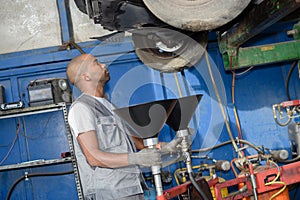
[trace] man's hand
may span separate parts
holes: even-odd
[[[182,143],[182,139],[183,138],[179,137],[174,139],[170,142],[168,143],[161,143],[161,151],[165,153],[176,153],[179,149],[181,141]]]
[[[162,161],[161,160],[161,154],[159,150],[158,149],[150,148],[146,148],[136,153],[129,153],[128,156],[128,163],[130,164],[134,164],[149,167],[154,166],[161,165]]]

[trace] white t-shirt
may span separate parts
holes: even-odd
[[[90,110],[87,106],[81,103],[76,103],[70,110],[68,115],[68,119],[69,123],[73,130],[75,137],[77,137],[79,133],[95,130],[96,124],[95,119]],[[107,99],[98,97],[93,97],[96,99],[100,102],[109,110],[110,110],[115,117],[117,117],[113,111],[111,111],[115,108]]]

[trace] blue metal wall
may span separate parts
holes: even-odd
[[[87,52],[91,53],[108,65],[111,76],[111,80],[106,87],[106,91],[110,100],[119,107],[162,99],[178,97],[201,93],[203,97],[190,124],[194,131],[192,149],[207,147],[229,140],[215,92],[212,86],[212,81],[207,68],[208,64],[205,57],[193,68],[188,69],[181,73],[162,74],[143,65],[134,53],[130,37],[119,43],[103,44],[99,42],[91,42],[78,44]],[[287,127],[280,127],[275,123],[272,113],[272,105],[287,100],[285,92],[285,84],[291,63],[289,62],[257,67],[244,74],[237,77],[235,85],[235,106],[237,107],[243,133],[243,138],[257,145],[275,149],[285,148],[289,150],[289,143],[287,133]],[[64,121],[60,112],[9,119],[0,119],[0,163],[9,150],[17,134],[16,142],[11,152],[7,158],[1,165],[5,165],[38,159],[48,159],[59,158],[61,152],[69,151],[65,133]],[[0,55],[0,84],[5,86],[6,102],[15,102],[21,100],[28,106],[28,99],[27,86],[31,80],[53,77],[65,77],[65,69],[69,61],[80,53],[76,49],[68,50],[63,50],[57,47]],[[55,177],[34,177],[20,183],[13,192],[12,199],[76,199],[76,189],[73,174]],[[216,41],[211,41],[208,46],[209,62],[212,68],[220,97],[228,115],[234,136],[237,136],[236,126],[232,111],[231,86],[232,74],[224,70]],[[0,172],[0,199],[5,199],[7,193],[13,182],[26,172],[32,173],[62,171],[67,171],[71,169],[71,164],[60,165],[18,170],[14,171]],[[291,23],[273,27],[251,41],[246,45],[254,45],[289,40],[285,35],[285,30],[291,29]],[[230,160],[237,156],[234,149],[229,145],[207,153],[212,158]],[[291,79],[290,88],[292,99],[299,99],[300,82],[295,69]],[[162,140],[169,141],[175,134],[169,127],[165,126],[158,137]],[[227,179],[233,178],[233,172],[221,173]],[[176,164],[169,167],[173,171],[180,165]],[[200,160],[194,159],[194,165],[199,164]],[[73,89],[74,96],[78,96],[78,91]]]

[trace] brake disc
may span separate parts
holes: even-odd
[[[211,30],[219,27],[227,23],[235,18],[247,7],[251,0],[143,0],[148,9],[157,17],[161,20],[170,25],[178,28],[184,30],[195,31]]]

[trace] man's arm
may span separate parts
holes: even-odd
[[[130,136],[132,137],[135,147],[139,150],[146,148],[145,147],[143,143],[143,139],[141,138],[136,137],[133,135]]]
[[[103,151],[98,147],[98,143],[95,131],[90,131],[81,133],[76,137],[89,165],[96,167],[116,168],[131,165],[139,165],[148,167],[161,164],[161,155],[159,151],[155,149],[144,149],[136,153],[111,153]]]
[[[87,131],[89,132],[80,133],[77,138],[79,144],[85,156],[88,163],[92,166],[96,167],[96,166],[100,167],[115,168],[119,167],[128,166],[129,165],[128,160],[128,154],[126,153],[113,153],[105,152],[99,149],[98,142],[95,131]]]

